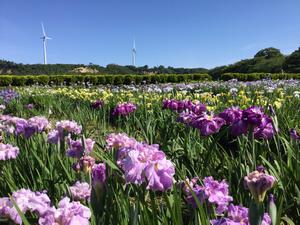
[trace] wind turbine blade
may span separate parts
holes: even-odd
[[[47,40],[52,40],[52,38],[50,37],[46,37]]]
[[[44,28],[43,21],[41,24],[44,37],[45,35],[46,37],[45,29]]]

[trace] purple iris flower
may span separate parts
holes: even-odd
[[[229,127],[230,131],[230,134],[233,136],[239,136],[243,134],[246,134],[248,131],[248,126],[247,122],[243,120],[240,120],[232,124],[230,128]]]
[[[24,132],[24,136],[27,140],[29,138],[37,132],[37,127],[35,125],[29,124],[25,127]]]
[[[192,112],[193,112],[198,115],[200,115],[206,111],[206,106],[204,104],[200,103],[196,104],[195,103],[192,107]]]
[[[257,139],[269,139],[273,137],[275,133],[276,133],[272,123],[272,119],[267,116],[264,116],[261,120],[261,124],[258,126],[254,128],[254,137]]]
[[[216,133],[218,133],[221,128],[225,123],[225,120],[217,116],[211,115],[213,116],[209,116],[206,114],[204,114],[200,117],[199,117],[193,121],[192,120],[192,125],[200,130],[200,132],[202,136],[207,136]]]
[[[296,129],[294,129],[294,128],[290,130],[290,137],[294,140],[298,141],[300,138],[300,136]]]
[[[19,97],[19,94],[15,91],[11,89],[7,89],[5,90],[1,90],[0,93],[0,99],[6,104],[7,104],[13,100]]]
[[[118,154],[117,164],[123,169],[125,177],[126,183],[141,184],[147,182],[147,189],[155,191],[164,191],[168,190],[172,187],[175,173],[175,168],[172,162],[166,159],[164,152],[159,150],[159,145],[149,145],[146,143],[139,142],[134,139],[126,137],[123,134],[121,140],[119,135],[110,136],[108,142],[109,146],[113,146],[118,150]],[[116,141],[119,143],[115,146]],[[120,139],[118,142],[117,139]]]
[[[117,105],[113,111],[112,114],[114,116],[126,116],[133,112],[137,109],[137,106],[134,104],[130,102],[126,102],[128,103],[122,103]]]
[[[91,108],[95,109],[99,109],[103,107],[104,103],[102,100],[97,100],[91,104]]]
[[[16,118],[15,127],[16,125],[15,133],[16,135],[20,135],[24,133],[25,128],[27,125],[27,120],[20,118]]]
[[[243,119],[246,120],[249,125],[258,126],[260,125],[263,118],[265,116],[264,111],[262,107],[254,106],[252,106],[247,109],[243,111]]]
[[[166,99],[164,100],[163,101],[163,109],[169,109],[173,111],[175,111],[179,113],[186,111],[195,113],[195,114],[199,115],[206,111],[206,107],[205,105],[198,102],[196,103],[191,102],[193,101],[187,100],[182,100],[170,99]]]
[[[210,221],[211,225],[240,225],[244,224],[245,225],[249,225],[248,210],[249,209],[241,206],[235,206],[232,204],[231,203],[228,207],[228,213],[227,211],[228,217],[229,218],[225,218],[215,219]],[[264,213],[263,220],[261,224],[262,225],[269,225],[271,224],[271,220],[269,215],[266,213]]]
[[[231,125],[236,122],[242,119],[242,114],[243,114],[242,110],[239,109],[239,107],[231,107],[233,108],[228,108],[224,110],[224,111],[219,114],[219,117],[223,118],[226,122],[226,125]]]
[[[185,193],[187,202],[193,206],[196,209],[197,205],[194,197],[192,193],[194,193],[201,204],[202,203],[206,200],[211,204],[215,204],[218,206],[216,210],[218,214],[220,214],[227,210],[228,205],[233,199],[229,194],[229,186],[225,180],[219,181],[213,179],[215,178],[211,177],[205,177],[203,181],[204,184],[205,185],[201,186],[197,184],[198,178],[193,178],[191,181],[187,180],[183,190]]]
[[[34,108],[34,104],[30,103],[25,106],[25,107],[30,110]]]
[[[166,99],[164,99],[163,102],[163,109],[168,109],[170,105],[171,101],[172,100]]]

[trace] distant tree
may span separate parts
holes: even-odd
[[[281,71],[284,63],[285,61],[285,56],[281,53],[279,49],[274,48],[270,47],[272,48],[266,48],[259,51],[255,54],[254,58],[242,60],[226,67],[219,67],[218,69],[214,69],[209,73],[215,78],[220,77],[220,73],[253,73],[257,72],[276,73]]]
[[[295,51],[290,55],[287,58],[283,66],[284,71],[291,73],[300,73],[300,46],[299,49]]]
[[[246,60],[242,60],[234,64],[229,65],[223,72],[226,73],[230,72],[235,73],[248,73],[250,68],[254,61],[251,59],[244,59]]]
[[[218,66],[220,67],[216,67],[210,70],[209,69],[209,73],[208,71],[209,75],[211,75],[213,79],[217,79],[220,78],[223,73],[226,73],[223,71],[226,71],[228,67],[229,66]]]
[[[255,58],[259,57],[270,58],[276,57],[280,56],[278,57],[283,57],[283,54],[279,51],[281,50],[271,47],[269,48],[267,48],[263,49],[256,53],[257,54],[253,57]]]
[[[136,74],[147,74],[149,72],[149,68],[148,65],[143,65],[145,66],[137,67],[136,68]]]
[[[107,73],[112,74],[132,74],[133,72],[132,70],[125,66],[121,66],[116,64],[108,64],[106,67],[106,69]]]

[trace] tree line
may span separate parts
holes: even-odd
[[[229,73],[300,73],[300,48],[287,56],[282,54],[279,49],[274,48],[261,49],[253,58],[242,60],[233,64],[217,67],[212,69],[198,68],[179,68],[159,66],[150,68],[147,65],[139,67],[129,66],[123,66],[115,64],[110,64],[105,67],[91,63],[87,65],[81,64],[50,64],[46,65],[40,64],[26,64],[16,63],[5,60],[0,60],[0,74],[10,75],[8,74],[21,75],[47,75],[80,74],[126,74],[192,74],[207,73],[215,79],[220,78],[222,74]]]

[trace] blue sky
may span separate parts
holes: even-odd
[[[112,63],[123,65],[131,65],[131,51],[133,39],[136,38],[137,58],[136,62],[138,66],[146,65],[153,66],[161,65],[179,67],[200,67],[211,68],[215,66],[229,64],[239,60],[251,57],[259,50],[266,47],[277,47],[285,54],[289,54],[300,46],[300,0],[152,0],[27,0],[0,0],[0,58],[22,63],[43,63],[42,41],[40,38],[42,34],[40,22],[43,21],[48,35],[54,39],[48,42],[48,63],[91,63],[105,65]]]

